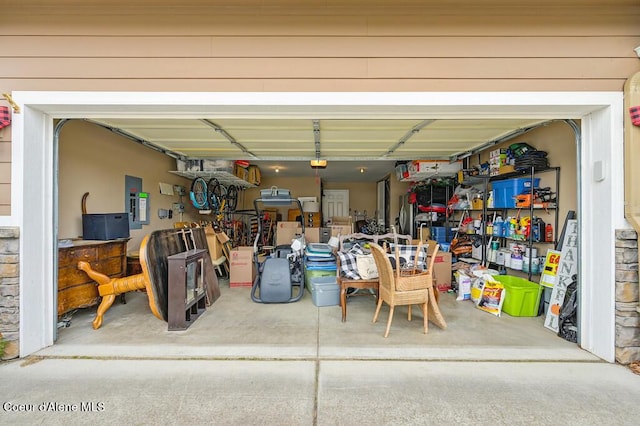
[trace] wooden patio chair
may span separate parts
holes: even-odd
[[[445,329],[446,323],[439,309],[433,287],[433,268],[438,249],[437,245],[433,251],[427,272],[404,276],[399,268],[394,270],[387,254],[382,247],[376,244],[369,244],[378,270],[379,278],[378,301],[372,323],[377,321],[383,302],[390,306],[390,310],[384,337],[388,337],[393,317],[395,306],[408,305],[408,320],[411,321],[411,305],[420,305],[423,313],[424,334],[428,333],[428,321],[430,320],[440,328]],[[396,265],[400,264],[396,254]]]

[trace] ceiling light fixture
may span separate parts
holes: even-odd
[[[277,166],[275,169],[275,173],[279,173],[280,170]]]
[[[310,160],[310,166],[315,169],[322,169],[326,168],[327,164],[327,160],[315,159],[317,160]]]
[[[361,167],[360,169],[360,173],[364,173],[365,171],[365,169]]]

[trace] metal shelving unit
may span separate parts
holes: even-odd
[[[225,170],[213,170],[209,171],[169,171],[169,172],[192,180],[198,177],[202,177],[208,180],[215,177],[222,185],[234,185],[241,188],[245,188],[256,187],[256,185],[250,183]]]
[[[536,244],[549,244],[554,246],[557,244],[559,220],[558,207],[559,207],[560,167],[550,167],[543,170],[536,170],[532,168],[524,171],[495,176],[471,176],[465,177],[465,182],[472,184],[484,183],[483,209],[465,209],[455,210],[461,212],[468,211],[482,211],[483,222],[481,228],[483,233],[479,235],[482,242],[481,263],[485,264],[485,262],[495,264],[495,262],[488,262],[486,249],[492,238],[498,238],[501,243],[500,246],[503,247],[506,241],[519,242],[526,244],[530,249]],[[533,200],[534,190],[533,181],[536,176],[547,172],[555,172],[555,182],[556,204],[551,207],[535,207],[533,201],[527,209],[527,207],[503,208],[504,207],[493,208],[487,207],[488,189],[490,182],[498,181],[511,178],[525,177],[531,180],[531,199]],[[491,212],[501,212],[505,219],[509,210],[524,210],[529,212],[531,218],[533,218],[535,212],[554,210],[554,240],[550,242],[543,241],[535,241],[533,238],[533,231],[530,232],[528,239],[518,239],[501,236],[490,235],[486,233],[486,222],[487,214]],[[533,274],[531,271],[531,265],[532,259],[529,258],[528,272],[526,272],[530,281]]]

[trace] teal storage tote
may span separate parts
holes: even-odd
[[[519,277],[504,275],[497,275],[492,277],[504,285],[506,292],[502,307],[502,311],[512,316],[523,317],[531,317],[538,316],[539,306],[543,287],[538,284]]]

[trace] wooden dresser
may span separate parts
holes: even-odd
[[[73,241],[73,246],[59,248],[58,255],[58,305],[57,312],[59,316],[74,309],[88,307],[98,304],[100,299],[96,282],[90,279],[87,274],[77,268],[78,261],[83,260],[90,263],[92,268],[111,277],[125,277],[127,265],[127,245],[128,239],[119,239],[106,241],[78,240]]]

